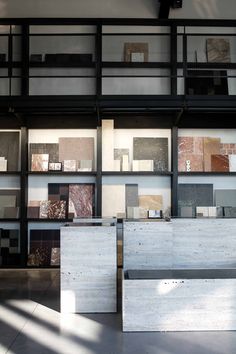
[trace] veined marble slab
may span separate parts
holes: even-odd
[[[116,288],[117,256],[116,233],[116,225],[114,226],[73,226],[61,228],[61,312],[82,313],[117,312],[116,299]]]
[[[123,275],[123,299],[122,303],[123,331],[127,332],[138,331],[198,331],[221,330],[236,330],[236,306],[235,302],[236,290],[236,279],[217,279],[217,274],[215,279],[189,279],[177,278],[149,279],[126,279]]]
[[[114,120],[102,120],[102,170],[105,171],[113,171],[114,167],[114,161],[113,163],[114,157],[114,131],[113,133],[114,125]]]
[[[112,216],[117,216],[117,214],[124,214],[125,216],[126,209],[125,204],[126,200],[125,191],[125,185],[103,185],[102,188],[102,215],[103,217]]]

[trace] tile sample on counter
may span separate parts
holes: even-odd
[[[221,154],[216,155],[212,154],[214,155],[211,155],[211,170],[214,172],[229,172],[229,156],[227,155],[219,155]]]
[[[226,207],[222,208],[224,209],[224,217],[229,218],[236,218],[236,207]]]
[[[192,207],[194,212],[194,218],[195,216],[195,211],[197,206],[213,206],[213,184],[179,184],[178,187],[178,215],[181,216],[181,208],[184,207]]]
[[[49,155],[49,162],[55,163],[59,162],[59,144],[53,143],[30,143],[29,146],[29,166],[31,166],[32,159],[32,155],[35,154],[45,154]]]
[[[217,206],[221,206],[225,207],[229,206],[232,207],[236,207],[236,189],[228,189],[222,190],[219,189],[215,190],[215,205]]]
[[[150,138],[134,137],[133,140],[133,159],[136,160],[153,160],[154,162],[154,171],[168,171],[168,138]]]
[[[162,195],[139,195],[138,199],[139,199],[140,218],[147,218],[148,216],[148,210],[163,210],[163,199]]]
[[[126,208],[127,212],[126,218],[129,219],[138,219],[140,218],[140,214],[139,207],[128,207]]]
[[[117,295],[116,291],[117,281],[117,244],[116,225],[112,226],[75,226],[61,227],[61,312],[68,313],[86,313],[109,312],[117,312]]]
[[[47,213],[47,217],[50,219],[65,219],[66,217],[66,201],[60,200],[58,201],[49,201]]]
[[[59,139],[59,161],[72,160],[92,160],[94,164],[94,138],[92,137],[62,137],[60,138]],[[77,170],[78,166],[76,166]]]
[[[1,190],[0,193],[0,218],[4,218],[5,210],[6,207],[16,207],[16,195],[4,194],[6,195],[1,195]]]
[[[195,215],[195,210],[194,212],[193,207],[185,206],[187,207],[180,207],[180,217],[185,218],[193,218]]]
[[[7,171],[7,161],[4,157],[0,157],[0,171],[2,172],[3,171]]]
[[[229,155],[229,171],[232,172],[236,172],[236,155]]]
[[[90,217],[94,216],[94,200],[95,186],[96,185],[92,184],[80,183],[82,184],[69,184],[69,215],[74,214],[73,218],[74,217]]]
[[[226,63],[230,63],[230,44],[229,39],[219,38],[207,38],[206,41],[207,54],[207,58],[208,62]]]
[[[102,184],[102,216],[104,217],[113,216],[117,217],[117,214],[123,214],[125,215],[126,210],[126,206],[125,204],[126,202],[125,185],[108,185],[104,184],[103,186]]]
[[[182,172],[186,172],[186,171],[190,172],[203,171],[203,137],[179,137],[178,140],[178,171]],[[190,166],[189,171],[187,168],[187,161],[190,161]]]
[[[220,155],[220,138],[215,138],[205,137],[204,140],[203,150],[204,152],[204,171],[207,172],[212,172],[211,155]]]
[[[46,172],[48,171],[49,155],[47,154],[32,154],[31,157],[31,171],[36,172]]]
[[[102,170],[105,171],[113,171],[114,167],[114,161],[113,163],[114,157],[114,120],[107,120],[103,119],[102,122]]]
[[[1,141],[0,148],[0,156],[5,157],[5,160],[7,160],[7,170],[10,171],[18,171],[19,169],[19,152],[20,136],[19,132],[0,132],[0,143]]]
[[[30,265],[41,266],[39,265],[46,266],[50,266],[51,262],[51,258],[52,248],[60,248],[60,230],[44,229],[40,229],[42,230],[30,230],[30,254],[35,255],[34,260],[36,264],[32,264]]]

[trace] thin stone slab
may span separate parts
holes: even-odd
[[[204,139],[204,162],[204,171],[212,171],[211,156],[214,155],[219,155],[220,153],[220,138],[216,138],[206,137]]]
[[[232,172],[236,172],[236,155],[229,155],[229,171]]]
[[[181,207],[180,210],[180,217],[185,218],[193,218],[195,214],[193,208],[194,207]]]
[[[222,208],[224,209],[224,217],[229,218],[236,218],[236,207],[226,207]]]
[[[228,207],[226,206],[236,207],[236,189],[229,189],[221,190],[217,189],[219,190],[215,190],[215,205],[219,206]]]
[[[113,216],[118,217],[118,213],[119,214],[125,215],[126,211],[126,207],[125,204],[126,200],[125,189],[125,185],[103,185],[102,188],[102,216],[104,217]]]
[[[73,218],[74,217],[92,217],[94,214],[94,198],[95,188],[94,184],[89,184],[83,183],[85,184],[70,184],[69,187],[69,215],[74,214]]]
[[[126,184],[125,187],[126,206],[126,208],[129,207],[137,207],[139,206],[138,189],[138,184]]]
[[[6,161],[7,159],[8,171],[18,171],[19,169],[19,142],[20,137],[19,132],[0,132],[0,143],[1,141],[0,148],[0,156],[5,157]]]
[[[117,260],[116,226],[83,226],[61,227],[61,312],[81,313],[116,312],[117,308],[116,304],[117,300],[116,288],[117,280]]]
[[[142,138],[137,137],[133,138],[133,159],[136,160],[153,160],[154,162],[154,171],[168,171],[168,138]]]

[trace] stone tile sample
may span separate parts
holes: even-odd
[[[229,155],[229,171],[232,172],[236,172],[236,155]]]
[[[236,189],[226,189],[224,190],[215,190],[215,205],[217,206],[221,206],[225,207],[227,206],[236,207]]]
[[[0,193],[0,218],[4,218],[5,208],[8,207],[16,207],[16,196],[14,195],[1,195]]]
[[[208,276],[204,274],[207,272],[202,270],[198,277],[191,278],[192,271],[185,271],[185,278],[179,270],[176,276],[171,276],[171,272],[163,272],[163,276],[158,276],[157,280],[154,275],[151,277],[152,270],[148,272],[150,278],[145,279],[144,275],[142,279],[128,279],[123,275],[122,315],[123,319],[123,332],[169,331],[195,331],[236,330],[235,304],[234,299],[236,295],[236,279],[229,275],[222,279],[222,275],[219,270],[214,271],[214,276]],[[219,312],[221,319],[219,322]]]
[[[211,155],[219,155],[220,153],[220,138],[215,138],[205,137],[204,140],[204,171],[208,172],[211,171],[212,171],[211,162]]]
[[[74,137],[68,138],[70,137],[66,138],[59,138],[59,161],[61,162],[67,160],[92,160],[94,164],[94,138],[81,137],[81,138]],[[76,166],[77,170],[78,166]]]
[[[108,185],[104,184],[103,186],[102,184],[102,216],[105,217],[110,216],[114,216],[116,217],[118,213],[126,214],[126,206],[125,204],[126,202],[125,185]]]
[[[51,249],[51,264],[49,265],[54,266],[59,266],[60,264],[60,248],[57,248],[55,247]]]
[[[93,161],[91,160],[81,160],[79,161],[78,162],[78,171],[92,171],[93,167]]]
[[[136,160],[153,160],[154,162],[154,171],[168,171],[168,138],[142,138],[137,137],[133,138],[133,159]]]
[[[191,172],[203,171],[203,137],[179,137],[178,140],[178,170],[181,172],[188,172],[193,171]],[[186,162],[189,162],[189,169],[188,167],[188,163]]]
[[[75,160],[64,160],[62,166],[63,164],[63,171],[66,172],[77,171],[77,161]]]
[[[51,202],[47,200],[44,200],[40,201],[40,206],[39,217],[42,218],[48,218],[48,210],[50,203]]]
[[[193,207],[181,207],[180,210],[180,217],[185,218],[193,218],[195,214],[194,210],[193,212]]]
[[[232,155],[236,154],[236,144],[234,143],[221,143],[220,146],[220,154],[225,155]]]
[[[94,214],[94,194],[95,188],[94,184],[70,184],[69,187],[69,213],[74,213],[74,217],[92,217]]]
[[[172,267],[172,255],[173,229],[172,222],[156,221],[124,221],[123,238],[123,270],[134,269],[167,269]]]
[[[148,216],[148,210],[162,210],[163,208],[163,200],[162,195],[139,195],[139,202],[140,214],[140,218],[147,218]]]
[[[6,161],[4,157],[3,159],[0,159],[0,171],[7,171],[7,159]]]
[[[69,197],[69,184],[67,183],[49,183],[48,186],[48,200],[53,201],[65,201],[66,203],[66,218],[68,217],[68,213]]]
[[[40,205],[40,200],[31,200],[28,202],[28,206],[35,207],[39,207]]]
[[[31,166],[32,156],[32,154],[48,154],[49,156],[49,163],[55,163],[59,162],[59,144],[53,143],[30,143],[29,146],[29,166]]]
[[[195,211],[197,206],[213,206],[213,184],[179,184],[178,187],[178,210],[179,208],[178,214],[180,217],[181,213],[181,208],[184,207],[192,207],[195,213]]]
[[[50,219],[65,219],[66,217],[66,201],[60,200],[58,201],[49,201],[49,203],[47,213],[47,217]]]
[[[114,151],[114,160],[120,160],[121,163],[122,159],[123,154],[124,155],[128,155],[130,158],[129,154],[130,156],[129,150],[128,148],[124,148],[120,149],[119,148],[115,148]]]
[[[61,228],[61,312],[80,313],[117,312],[117,295],[116,291],[117,277],[117,253],[116,226],[70,226]]]
[[[19,169],[19,159],[20,161],[19,154],[19,139],[20,137],[19,132],[0,132],[0,143],[1,141],[0,148],[0,156],[5,157],[6,161],[7,159],[8,171],[18,171]]]
[[[20,237],[19,230],[11,229],[0,229],[0,255],[2,255],[4,249],[9,255],[12,254],[19,254],[20,252]]]
[[[41,265],[46,266],[50,266],[51,262],[51,258],[52,248],[59,248],[60,246],[60,230],[42,229],[40,230],[30,230],[30,253],[32,256],[30,260],[32,266],[33,265],[39,266]],[[28,263],[30,266],[29,262]]]
[[[196,210],[196,217],[199,218],[203,217],[208,218],[209,216],[209,211],[208,207],[198,207],[197,205]]]
[[[219,38],[209,38],[206,40],[207,52],[207,58],[208,62],[213,62],[230,63],[230,44],[229,39]]]
[[[222,208],[224,209],[224,217],[229,218],[236,218],[236,207],[226,207]]]
[[[49,162],[49,168],[48,166],[49,171],[62,171],[62,163],[60,162]]]
[[[148,47],[148,43],[146,42],[130,42],[132,43],[126,42],[128,43],[124,43],[124,61],[127,62],[148,62],[148,56],[149,52]]]
[[[113,164],[114,156],[114,120],[104,120],[106,119],[102,120],[102,170],[105,171],[113,171],[114,167],[114,162]]]
[[[31,218],[35,219],[33,218],[38,219],[39,217],[40,211],[40,207],[38,206],[28,206],[27,209],[27,218]]]
[[[122,171],[129,171],[129,155],[123,155],[122,157],[121,168],[122,166]]]
[[[140,217],[139,207],[127,207],[127,219],[139,219]]]
[[[217,154],[219,155],[211,155],[211,168],[213,172],[229,172],[229,156],[227,155],[223,155]]]
[[[135,171],[154,171],[154,161],[152,160],[133,160],[133,166],[132,170]]]
[[[20,210],[19,209],[21,208],[17,207],[4,207],[4,211],[3,218],[16,219],[18,219],[20,214]]]
[[[138,189],[138,184],[126,184],[125,187],[125,192],[126,208],[129,207],[139,207]]]
[[[44,172],[48,171],[49,154],[32,154],[31,157],[32,155],[31,167],[31,171],[37,172],[35,171]]]

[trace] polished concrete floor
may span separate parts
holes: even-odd
[[[153,333],[121,333],[121,314],[71,315],[61,315],[59,311],[59,270],[0,270],[0,353],[19,354],[93,354],[97,353],[102,354],[194,354],[236,354],[236,332],[191,332]]]

